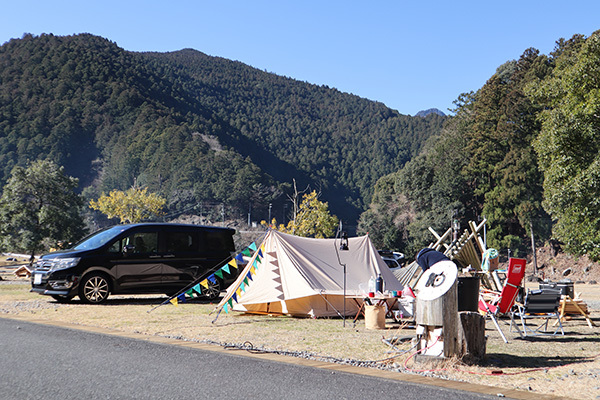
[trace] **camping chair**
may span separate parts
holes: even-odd
[[[508,342],[498,323],[498,317],[502,315],[508,315],[515,303],[515,300],[520,291],[525,272],[526,260],[518,258],[510,258],[505,282],[501,292],[495,303],[491,302],[486,302],[481,294],[479,296],[479,310],[491,318],[495,326],[506,344]],[[511,317],[511,325],[514,323]]]
[[[563,336],[564,332],[560,318],[559,309],[561,294],[560,290],[548,289],[541,289],[539,290],[529,291],[525,297],[523,305],[517,305],[517,309],[511,313],[511,322],[515,317],[519,317],[521,322],[522,332],[519,328],[517,323],[514,324],[521,337],[528,336],[528,332],[531,336],[536,335],[555,335],[560,331]],[[526,319],[543,318],[545,321],[533,329],[526,325]],[[552,333],[548,331],[548,323],[551,318],[556,318],[558,326]]]

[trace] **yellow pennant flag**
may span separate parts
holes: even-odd
[[[178,305],[178,299],[176,297],[172,299],[171,298],[170,303],[171,303],[176,306]]]
[[[202,281],[201,280],[200,285],[201,285],[207,289],[208,289],[208,280],[206,279]]]
[[[232,266],[232,267],[237,269],[238,268],[237,261],[234,259],[232,259],[228,264]]]
[[[251,272],[254,276],[256,273],[256,271],[254,265],[252,265],[252,267],[250,269],[250,274]]]

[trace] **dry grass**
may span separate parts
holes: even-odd
[[[340,319],[301,319],[286,317],[256,316],[237,314],[221,314],[213,325],[214,315],[208,315],[214,308],[214,304],[196,301],[175,306],[169,304],[148,312],[167,298],[158,296],[112,296],[106,305],[98,306],[85,305],[75,301],[70,304],[60,304],[47,297],[29,293],[28,281],[15,281],[15,277],[7,277],[13,281],[0,281],[0,314],[7,316],[14,315],[111,329],[122,331],[200,341],[236,344],[250,343],[256,348],[291,351],[341,359],[364,360],[384,360],[396,355],[395,359],[386,361],[387,366],[404,370],[405,364],[410,369],[424,369],[428,365],[416,364],[409,358],[412,353],[410,341],[398,345],[399,353],[392,352],[392,348],[382,342],[382,338],[414,336],[414,329],[389,322],[387,330],[366,330],[361,319],[355,327],[348,319],[344,328]],[[600,336],[598,328],[589,328],[583,319],[576,318],[565,323],[566,336],[556,337],[540,337],[523,341],[505,325],[503,329],[511,342],[504,344],[497,332],[489,322],[486,331],[488,338],[486,361],[481,365],[468,366],[452,361],[432,373],[438,376],[497,387],[500,394],[504,388],[527,390],[537,393],[584,399],[594,399],[600,397],[600,359],[594,358],[600,351]],[[600,301],[600,285],[576,285],[576,291],[581,292],[584,300]],[[593,311],[592,317],[599,326],[599,312]],[[489,376],[489,370],[502,371],[501,375]],[[540,366],[543,370],[529,371]]]

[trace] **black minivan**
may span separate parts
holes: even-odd
[[[97,232],[87,237],[70,249],[44,255],[37,261],[31,276],[32,292],[48,295],[59,301],[66,302],[77,296],[84,302],[96,304],[104,302],[110,294],[138,294],[161,293],[172,295],[224,264],[235,252],[233,237],[235,229],[183,224],[155,223],[141,223],[115,226]],[[217,298],[222,288],[236,278],[237,270],[231,269],[232,275],[217,280],[204,294],[211,299]]]

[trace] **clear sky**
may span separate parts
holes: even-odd
[[[527,48],[534,47],[547,55],[554,47],[555,41],[579,33],[588,36],[600,27],[600,0],[563,1],[545,0],[409,1],[299,0],[295,1],[237,0],[159,0],[76,0],[5,0],[0,6],[0,44],[27,33],[65,35],[89,33],[107,38],[126,50],[163,52],[191,48],[213,55],[243,62],[257,68],[303,81],[327,86],[383,103],[401,113],[413,115],[422,109],[439,108],[446,113],[460,93],[479,89],[502,63],[519,57]]]

